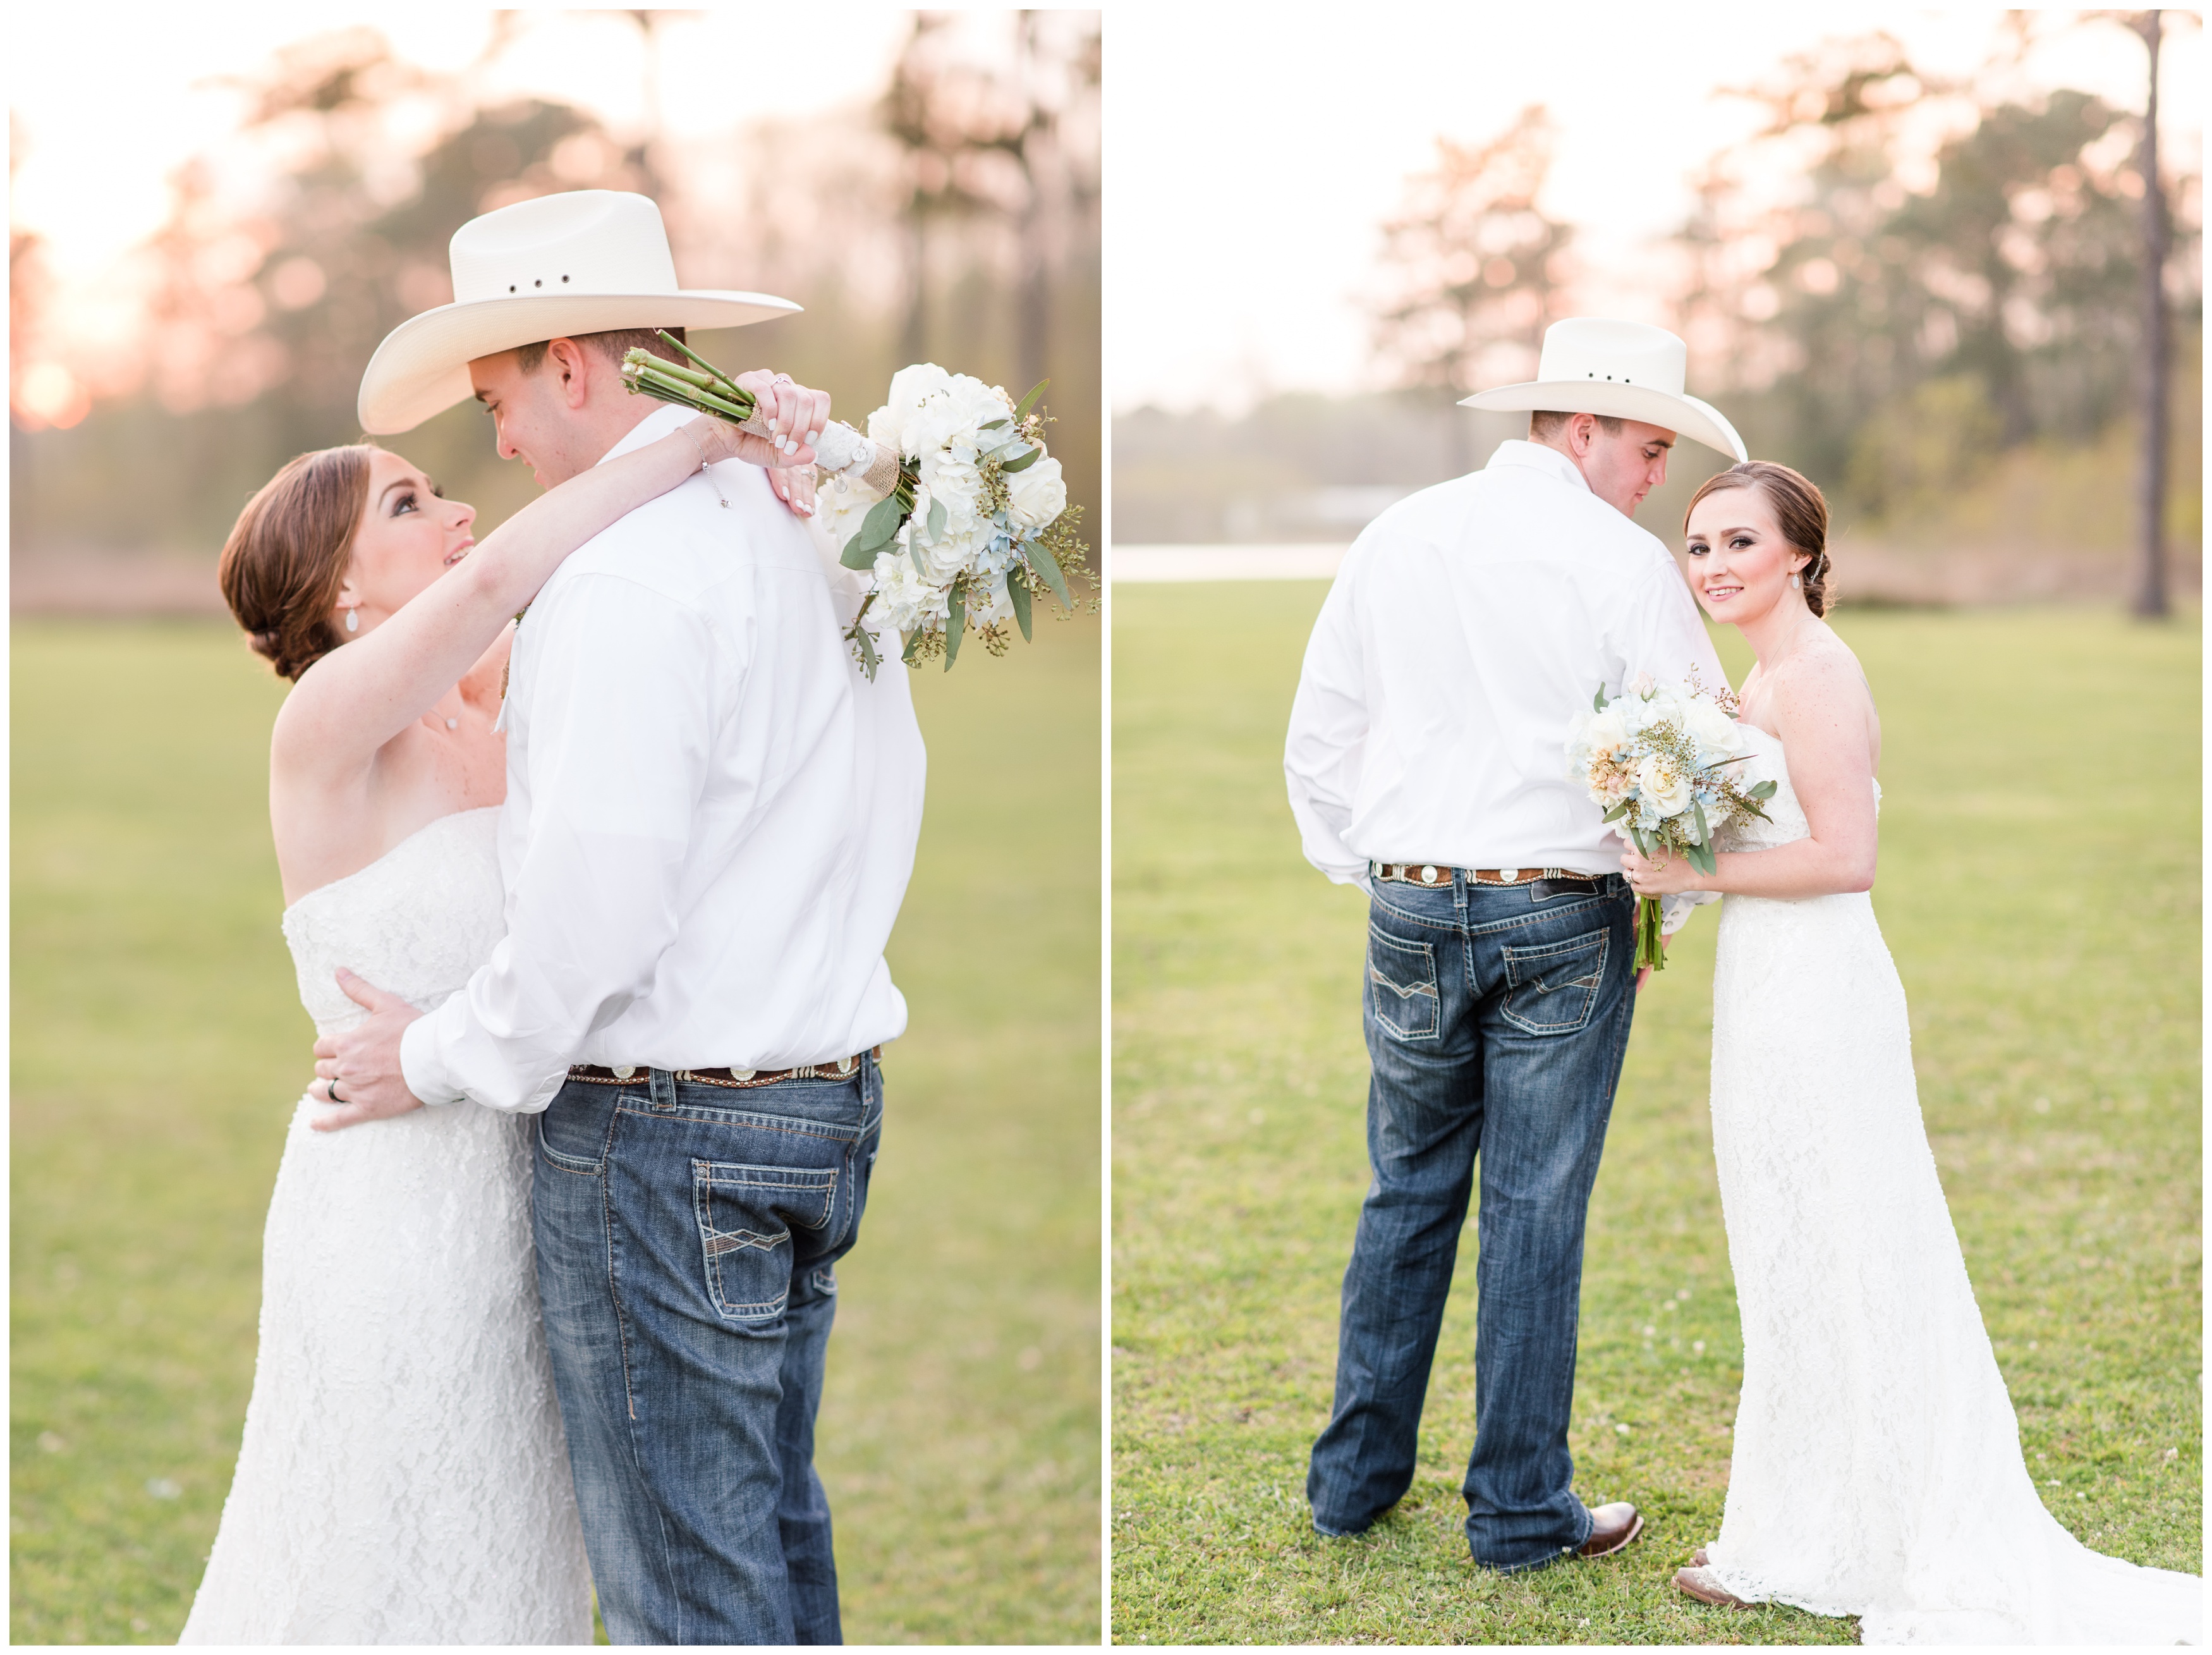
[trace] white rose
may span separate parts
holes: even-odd
[[[1060,461],[1049,457],[1039,457],[1025,468],[1005,478],[1008,494],[1008,515],[1016,522],[1030,528],[1042,528],[1052,523],[1066,508],[1067,495]]]
[[[1696,741],[1702,755],[1716,758],[1733,757],[1745,751],[1745,739],[1738,725],[1713,703],[1701,698],[1687,701],[1683,714],[1686,730]]]
[[[1676,816],[1689,806],[1692,791],[1686,778],[1675,772],[1659,754],[1646,755],[1638,768],[1637,781],[1642,801],[1650,811],[1663,818]]]

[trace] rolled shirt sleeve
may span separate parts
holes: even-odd
[[[1290,802],[1307,860],[1334,882],[1367,886],[1369,861],[1350,849],[1344,837],[1351,827],[1369,726],[1354,591],[1360,553],[1352,549],[1322,605],[1306,650],[1286,735],[1284,765]]]
[[[498,1110],[535,1112],[548,1105],[584,1043],[651,989],[658,965],[678,934],[695,812],[707,781],[717,707],[731,705],[743,671],[742,641],[726,638],[699,611],[616,575],[590,574],[568,582],[525,618],[524,632],[535,629],[526,723],[509,738],[527,742],[521,766],[510,765],[510,783],[529,792],[528,828],[518,856],[508,856],[507,933],[465,988],[404,1031],[401,1062],[410,1090],[428,1104],[468,1099]]]

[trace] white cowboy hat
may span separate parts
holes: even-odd
[[[800,305],[757,292],[680,289],[659,210],[650,198],[635,193],[592,190],[554,194],[519,202],[467,222],[449,244],[454,302],[412,317],[383,340],[364,373],[356,405],[362,429],[373,435],[404,432],[474,393],[466,365],[471,360],[558,337],[638,328],[729,328],[798,313]]]
[[[1673,430],[1741,461],[1749,459],[1745,444],[1729,421],[1713,406],[1684,392],[1686,349],[1682,339],[1664,329],[1638,323],[1594,318],[1572,318],[1556,322],[1545,332],[1536,380],[1494,388],[1462,399],[1462,405],[1492,411],[1582,412],[1630,419]]]

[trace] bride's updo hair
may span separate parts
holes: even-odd
[[[311,452],[289,461],[244,507],[223,548],[217,574],[222,595],[256,652],[269,660],[279,675],[295,681],[311,664],[344,641],[331,620],[349,565],[351,545],[368,503],[373,444],[362,443]]]
[[[1814,617],[1824,616],[1829,598],[1830,563],[1826,545],[1830,514],[1818,486],[1792,468],[1772,462],[1745,461],[1709,478],[1694,494],[1685,514],[1686,532],[1689,514],[1708,496],[1729,489],[1753,489],[1762,494],[1773,510],[1784,538],[1793,549],[1808,556],[1810,560],[1799,573],[1803,597]]]

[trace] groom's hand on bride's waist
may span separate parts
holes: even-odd
[[[310,1094],[328,1106],[309,1123],[317,1131],[331,1131],[368,1121],[392,1117],[424,1106],[409,1090],[401,1068],[401,1040],[405,1027],[420,1015],[412,1006],[341,967],[336,979],[343,992],[371,1013],[363,1022],[347,1031],[317,1040],[313,1048],[317,1078]]]

